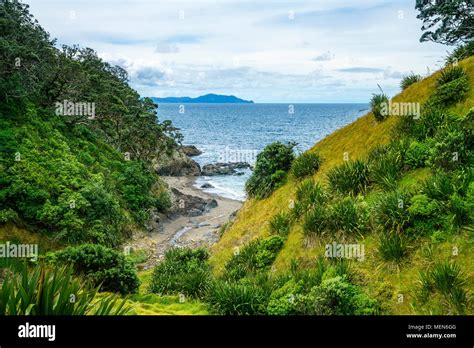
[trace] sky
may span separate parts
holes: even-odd
[[[368,102],[372,94],[379,92],[378,84],[386,94],[392,96],[399,92],[400,78],[411,72],[425,75],[440,68],[444,58],[451,47],[429,42],[419,43],[421,21],[416,19],[415,0],[81,0],[26,0],[32,14],[59,44],[76,44],[96,50],[99,56],[113,65],[120,65],[128,71],[130,83],[141,95],[150,97],[187,96],[195,97],[209,93],[232,95],[262,103],[323,103]]]

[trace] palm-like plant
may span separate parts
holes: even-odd
[[[19,272],[6,271],[10,273],[3,281],[0,288],[0,315],[122,315],[127,313],[129,308],[125,306],[126,300],[120,301],[118,296],[112,294],[101,297],[97,297],[98,288],[93,288],[87,283],[83,283],[80,279],[73,277],[73,271],[70,267],[50,268],[40,263],[30,269],[25,263]]]
[[[404,90],[413,84],[421,80],[422,79],[421,75],[415,74],[413,72],[403,78],[400,84],[400,87]]]

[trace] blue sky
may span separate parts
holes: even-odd
[[[62,44],[77,44],[94,48],[103,59],[128,69],[131,85],[145,96],[189,96],[194,97],[208,93],[231,94],[258,102],[367,102],[372,94],[378,92],[378,83],[389,96],[398,93],[400,78],[411,71],[424,75],[439,68],[449,47],[433,43],[419,43],[421,22],[416,19],[415,0],[173,0],[85,0],[81,1],[29,0],[31,11],[46,30]]]

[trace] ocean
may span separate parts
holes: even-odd
[[[296,153],[301,153],[313,146],[317,142],[334,131],[350,123],[367,112],[368,104],[257,104],[158,104],[158,117],[160,121],[171,120],[184,136],[183,144],[194,145],[202,151],[203,155],[192,157],[201,165],[218,162],[237,162],[241,161],[255,164],[257,154],[268,144],[275,141],[285,142],[297,142]],[[245,170],[241,175],[203,177],[197,177],[195,186],[199,188],[205,183],[211,184],[214,188],[202,189],[207,192],[238,200],[245,200],[245,182],[251,174],[251,170]]]

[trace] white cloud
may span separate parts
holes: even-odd
[[[143,95],[158,96],[197,95],[207,93],[231,94],[261,102],[308,102],[367,101],[380,84],[389,94],[398,91],[399,79],[405,72],[425,73],[427,67],[435,69],[448,48],[437,44],[419,42],[421,22],[417,20],[412,0],[332,0],[275,0],[270,7],[266,1],[252,0],[225,0],[217,2],[210,0],[115,0],[70,0],[66,2],[58,0],[30,0],[31,10],[42,26],[62,43],[93,47],[106,60],[124,67],[129,72],[131,84]],[[295,18],[288,18],[291,10]],[[398,15],[403,10],[403,19]]]

